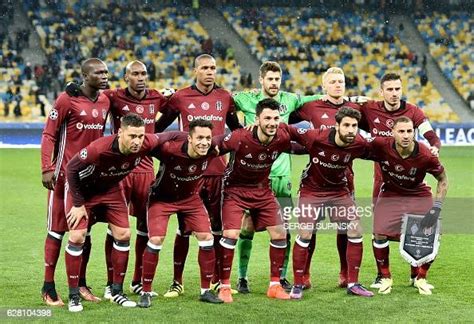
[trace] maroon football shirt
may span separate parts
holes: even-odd
[[[429,149],[423,144],[415,142],[415,148],[412,154],[407,158],[402,158],[396,150],[394,138],[385,138],[379,137],[372,140],[371,147],[373,158],[378,161],[381,167],[383,182],[383,190],[388,190],[402,195],[419,196],[431,195],[431,189],[424,181],[427,172],[435,176],[439,175],[445,170],[437,157],[432,155]]]
[[[137,99],[131,95],[127,88],[123,89],[106,90],[104,92],[110,100],[110,110],[112,117],[113,125],[113,131],[115,134],[120,127],[120,118],[130,113],[136,113],[144,119],[146,133],[155,133],[155,122],[156,116],[160,109],[166,104],[167,100],[159,91],[152,89],[145,90],[145,96],[141,99]],[[151,157],[145,156],[139,166],[132,171],[135,172],[153,172],[153,162]]]
[[[271,142],[265,145],[260,142],[257,135],[257,129],[255,126],[253,130],[239,129],[232,132],[223,139],[219,146],[219,150],[224,151],[232,151],[230,160],[225,172],[224,183],[226,187],[246,187],[269,188],[269,177],[272,165],[282,152],[286,152],[290,153],[292,147],[289,133],[282,128],[278,128],[275,136]]]
[[[217,159],[217,152],[211,149],[206,156],[195,159],[190,157],[187,152],[188,147],[187,132],[175,132],[179,134],[176,139],[167,142],[160,146],[152,152],[153,156],[160,160],[160,167],[155,182],[152,187],[151,198],[159,201],[174,202],[188,198],[193,195],[199,195],[202,185],[202,177],[213,159]]]
[[[158,147],[175,136],[177,132],[169,132],[161,134],[146,134],[143,144],[139,152],[125,155],[120,152],[117,135],[106,136],[93,142],[76,154],[67,165],[67,178],[70,190],[72,194],[74,206],[82,206],[86,200],[98,194],[106,192],[113,192],[121,189],[119,182],[129,174],[134,168],[138,166],[142,159],[154,149]]]
[[[350,192],[346,175],[346,169],[352,162],[355,158],[368,158],[370,154],[368,143],[361,135],[357,134],[353,143],[346,147],[340,147],[335,143],[336,129],[311,130],[287,126],[288,131],[290,132],[291,138],[305,147],[309,153],[310,157],[310,161],[302,175],[302,179],[300,188],[315,191],[339,191],[343,190]]]
[[[60,171],[65,171],[66,165],[77,152],[95,140],[103,136],[105,127],[106,120],[110,104],[109,99],[102,93],[100,93],[95,103],[85,96],[71,97],[63,92],[58,97],[53,107],[50,112],[43,131],[41,145],[41,156],[42,172],[55,171],[56,178]]]
[[[161,111],[163,114],[157,122],[155,132],[162,132],[179,116],[180,131],[188,131],[190,122],[196,119],[204,119],[212,122],[214,126],[213,132],[213,136],[225,134],[225,125],[227,124],[231,130],[241,127],[238,121],[232,96],[227,90],[216,86],[209,93],[203,94],[195,85],[179,90],[170,98],[168,103]],[[225,167],[225,161],[224,157],[212,160],[204,175],[223,175]]]

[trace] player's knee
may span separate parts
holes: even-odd
[[[287,242],[286,238],[282,239],[271,239],[270,242],[270,246],[275,247],[273,248],[285,249],[287,246]]]
[[[240,239],[253,240],[255,231],[249,231],[245,229],[242,229],[239,237]]]
[[[207,235],[205,240],[198,240],[198,244],[200,249],[205,250],[212,250],[214,247],[214,240],[212,236],[211,234],[210,239]]]
[[[311,235],[308,236],[310,237],[302,237],[301,235],[297,235],[295,241],[296,244],[304,248],[308,248],[310,244],[311,240]]]
[[[154,237],[150,237],[149,240],[150,243],[157,246],[161,246],[163,244],[164,240],[165,237],[159,236],[152,236]]]
[[[388,237],[385,235],[378,234],[374,234],[373,237],[374,237],[374,241],[388,241]]]
[[[213,235],[211,233],[201,232],[197,232],[196,234],[195,232],[196,239],[199,241],[206,241],[213,240]]]
[[[129,241],[131,236],[129,228],[120,228],[116,227],[112,230],[114,239],[120,241]]]
[[[87,231],[88,230],[84,229],[82,230],[74,230],[69,232],[69,236],[68,240],[73,243],[78,244],[82,244],[84,243]]]
[[[297,239],[299,238],[305,240],[310,241],[313,233],[310,231],[300,230],[298,233]]]
[[[348,237],[361,237],[363,233],[362,226],[360,220],[356,220],[358,221],[353,221],[348,224],[347,233]]]
[[[237,240],[239,237],[239,230],[225,230],[223,233],[223,237],[229,238],[235,240]]]
[[[286,232],[283,227],[284,226],[271,226],[273,227],[268,227],[267,230],[269,233],[272,240],[285,240],[286,242]]]

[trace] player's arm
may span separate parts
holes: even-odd
[[[446,196],[448,188],[448,178],[444,169],[443,172],[435,177],[438,180],[437,185],[435,197],[434,201],[433,206],[428,212],[422,220],[421,225],[424,228],[430,227],[434,225],[438,219],[441,211],[442,205]]]
[[[218,151],[218,155],[223,155],[233,151],[237,151],[239,149],[241,141],[240,140],[242,130],[238,129],[226,135],[222,135],[214,136],[212,139],[211,148],[217,147]]]
[[[87,220],[88,216],[85,207],[85,199],[80,189],[80,183],[81,179],[86,177],[92,172],[89,170],[93,169],[94,155],[95,157],[94,150],[89,146],[83,149],[72,158],[67,165],[66,172],[68,189],[72,197],[73,205],[70,211],[66,216],[67,222],[70,229],[74,229],[79,223],[84,216]]]
[[[171,106],[167,105],[162,108],[161,112],[161,116],[155,121],[155,133],[159,133],[162,132],[173,123],[173,122],[179,115],[179,111]]]
[[[284,130],[289,134],[291,141],[292,141],[296,142],[305,147],[308,148],[312,145],[313,140],[314,140],[312,136],[308,136],[311,134],[307,134],[309,130],[304,128],[298,128],[291,126],[288,125],[284,123],[280,123],[278,127]]]
[[[297,100],[296,109],[298,109],[302,107],[305,104],[309,102],[321,99],[325,96],[321,94],[312,94],[314,95],[309,95],[305,96],[295,95],[297,96]]]
[[[151,145],[150,151],[149,151],[148,155],[158,158],[160,149],[162,145],[168,142],[186,139],[187,138],[187,134],[186,132],[176,131],[168,131],[170,132],[155,133],[154,136],[154,140]]]
[[[42,182],[44,187],[50,190],[54,190],[55,181],[56,181],[54,174],[55,168],[55,158],[54,154],[61,127],[65,121],[69,112],[70,106],[70,101],[68,96],[62,93],[57,99],[53,107],[50,111],[42,134],[41,145],[41,156]]]
[[[288,124],[296,124],[305,120],[306,119],[303,119],[300,112],[302,110],[296,110],[291,113],[289,117],[289,121]]]
[[[304,155],[309,154],[305,147],[297,142],[292,141],[291,140],[290,145],[286,150],[285,148],[285,153],[287,153],[297,155]]]
[[[433,129],[428,119],[419,107],[415,112],[413,119],[414,125],[418,128],[419,134],[423,136],[429,143],[431,147],[430,148],[432,155],[437,156],[439,155],[439,150],[441,147],[441,142],[439,138]]]

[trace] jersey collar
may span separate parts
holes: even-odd
[[[415,141],[414,149],[410,155],[406,158],[404,158],[404,160],[412,158],[415,158],[419,153],[419,145],[417,141]],[[393,138],[392,148],[396,153],[399,157],[400,155],[396,149],[396,144],[394,139]]]
[[[205,94],[198,89],[196,85],[197,84],[193,84],[191,87],[191,89],[197,91],[202,95],[206,96],[212,93],[214,90],[222,88],[216,84],[217,83],[214,83],[213,88],[206,94]]]
[[[145,95],[142,97],[144,98],[138,99],[132,95],[128,89],[128,87],[126,87],[125,90],[125,95],[136,101],[140,101],[145,99],[147,97],[148,93],[148,89],[145,89]]]

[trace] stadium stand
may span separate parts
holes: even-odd
[[[321,82],[320,78],[321,72],[332,66],[339,66],[344,69],[347,79],[347,87],[349,94],[362,94],[376,98],[378,94],[378,81],[386,71],[396,71],[401,74],[404,81],[405,94],[409,101],[421,106],[432,121],[456,122],[460,120],[423,73],[420,59],[399,41],[394,30],[388,27],[382,14],[366,14],[355,12],[322,12],[312,8],[298,8],[276,7],[242,9],[233,7],[223,7],[223,15],[249,46],[251,51],[260,60],[276,60],[283,65],[287,73],[285,88],[291,91],[300,91],[308,93],[319,92]]]
[[[415,19],[418,29],[425,41],[429,45],[430,53],[438,64],[443,73],[452,83],[462,97],[466,100],[474,90],[472,86],[472,81],[474,78],[474,49],[472,45],[474,40],[472,29],[474,22],[472,15],[467,12],[463,12],[453,13],[448,16],[443,13],[435,12],[428,15],[422,14],[418,14]]]

